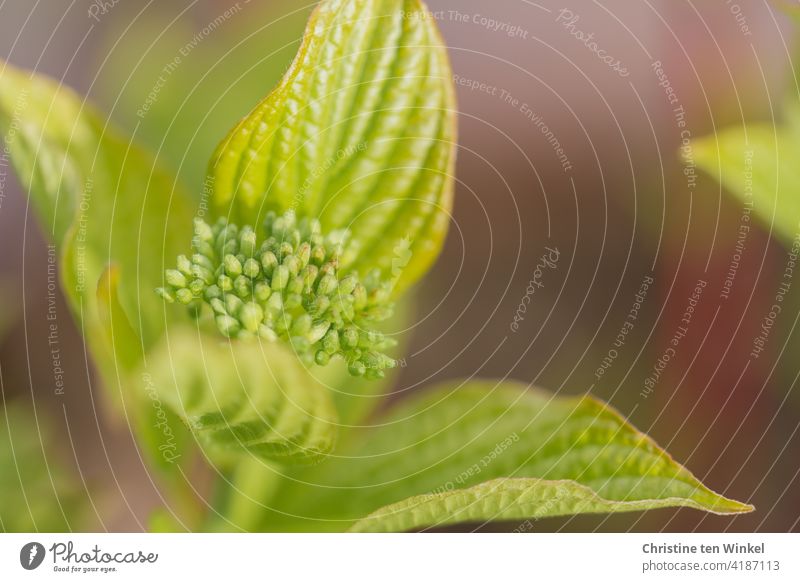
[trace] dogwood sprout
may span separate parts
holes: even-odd
[[[382,352],[395,342],[376,330],[374,325],[392,315],[391,282],[381,281],[380,270],[374,270],[362,280],[357,273],[341,274],[340,265],[342,253],[350,234],[344,229],[323,236],[319,221],[306,218],[298,220],[292,211],[280,216],[270,212],[264,222],[262,243],[252,227],[238,227],[221,218],[212,226],[196,218],[192,245],[194,253],[190,258],[184,255],[178,256],[176,268],[165,272],[166,285],[157,291],[167,301],[187,305],[194,316],[202,316],[204,310],[212,313],[218,329],[226,337],[239,339],[258,338],[271,341],[279,338],[287,341],[305,361],[325,365],[336,355],[345,358],[351,375],[381,378],[386,370],[395,366],[395,361]]]

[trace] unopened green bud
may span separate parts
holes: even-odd
[[[293,310],[302,306],[302,296],[295,293],[293,293],[286,296],[285,303],[285,309]]]
[[[230,314],[236,314],[239,310],[243,304],[242,300],[234,294],[226,294],[223,301],[225,305],[226,311]]]
[[[264,282],[257,282],[254,288],[254,296],[258,301],[263,302],[267,301],[271,295],[272,291],[269,285]]]
[[[207,268],[201,265],[195,264],[191,264],[191,274],[194,278],[203,280],[207,285],[213,283],[215,279],[213,272]]]
[[[295,319],[291,328],[292,335],[301,336],[305,336],[311,331],[312,325],[312,317],[306,314]]]
[[[264,272],[267,276],[271,276],[278,265],[278,260],[274,253],[268,251],[263,254],[261,258],[261,262]]]
[[[192,276],[192,264],[190,260],[184,255],[179,255],[177,259],[177,270],[179,271],[187,277]]]
[[[211,285],[206,288],[204,294],[205,300],[209,301],[214,298],[218,298],[222,296],[222,293],[220,289],[217,285]]]
[[[192,292],[194,297],[200,297],[203,293],[206,287],[206,283],[200,279],[195,279],[190,282],[188,289]]]
[[[312,248],[310,258],[310,263],[315,265],[319,267],[322,266],[326,259],[326,251],[322,245],[319,245]]]
[[[321,322],[323,323],[318,323],[312,326],[311,330],[308,332],[307,337],[312,344],[315,344],[320,341],[325,337],[327,332],[330,328],[331,324],[327,322]]]
[[[223,274],[218,277],[217,281],[217,285],[221,290],[223,292],[228,292],[233,290],[233,280],[228,276]]]
[[[242,265],[240,261],[232,254],[227,254],[224,258],[223,262],[225,273],[229,276],[233,278],[237,277],[242,274]]]
[[[349,373],[354,376],[359,377],[364,376],[367,369],[365,365],[361,361],[357,360],[349,364],[348,369]]]
[[[169,291],[164,288],[157,288],[156,293],[166,301],[169,303],[174,303],[175,299],[173,295]]]
[[[192,263],[197,266],[200,266],[210,271],[214,271],[215,267],[213,263],[207,256],[197,253],[192,256]]]
[[[251,227],[246,227],[240,232],[239,243],[240,252],[247,257],[251,257],[255,254],[257,242],[256,234]]]
[[[340,349],[339,335],[337,331],[332,329],[327,332],[322,341],[322,345],[324,350],[330,355],[337,353]]]
[[[300,261],[297,257],[293,255],[289,255],[283,260],[283,265],[286,266],[290,273],[293,277],[298,275],[300,271],[301,267]]]
[[[233,317],[226,315],[218,315],[215,319],[218,328],[223,335],[230,338],[235,336],[241,329],[239,322]]]
[[[289,281],[290,275],[288,268],[284,265],[279,265],[281,266],[276,267],[273,273],[272,278],[272,289],[276,291],[280,291],[286,287]]]
[[[251,295],[253,287],[252,281],[243,275],[239,275],[234,281],[234,290],[237,295],[241,298],[247,298]]]
[[[257,337],[271,341],[280,338],[291,343],[302,362],[324,365],[339,354],[348,362],[351,374],[373,378],[382,377],[384,370],[394,366],[394,360],[380,352],[395,343],[373,330],[373,324],[391,315],[391,282],[382,281],[381,270],[373,270],[363,281],[355,271],[343,277],[339,267],[342,249],[347,248],[349,253],[355,253],[358,247],[348,243],[348,231],[342,230],[323,235],[318,220],[306,218],[298,220],[291,211],[281,216],[269,213],[264,224],[264,239],[259,243],[257,233],[249,226],[240,228],[222,218],[212,227],[200,220],[196,221],[192,247],[196,249],[191,261],[184,256],[178,256],[176,269],[165,272],[166,287],[157,291],[166,301],[177,301],[187,304],[195,316],[199,316],[204,302],[212,308],[218,328],[224,335],[241,341]]]
[[[331,302],[329,298],[325,296],[319,296],[312,302],[310,306],[310,310],[314,315],[318,317],[324,315],[326,311],[330,308]]]
[[[358,284],[358,277],[351,275],[346,277],[340,282],[339,287],[339,291],[341,294],[348,295],[352,294]]]
[[[187,280],[183,273],[179,272],[181,271],[171,269],[166,271],[165,276],[166,282],[170,285],[177,288],[184,288],[187,284]]]
[[[201,219],[199,218],[194,220],[194,234],[197,240],[202,241],[209,242],[214,240],[214,234],[211,227]]]
[[[181,304],[187,305],[191,303],[195,298],[193,294],[190,290],[186,288],[181,288],[183,289],[178,289],[175,293],[176,298]]]
[[[244,328],[249,331],[255,333],[257,332],[264,318],[264,314],[262,308],[258,304],[250,302],[243,305],[239,311],[239,318]]]
[[[217,315],[226,315],[227,311],[224,303],[221,299],[217,298],[213,298],[209,300],[209,304],[213,310]]]
[[[342,345],[348,348],[354,348],[358,345],[359,337],[358,331],[354,327],[349,327],[342,331],[341,337],[341,341]]]
[[[248,258],[245,262],[243,266],[243,274],[251,279],[255,279],[260,273],[260,267],[259,262],[252,258]]]
[[[278,336],[272,328],[267,325],[259,325],[258,333],[259,337],[267,341],[273,342],[278,340]]]
[[[317,288],[317,293],[321,295],[330,295],[336,290],[338,286],[338,282],[335,276],[331,275],[325,275],[319,282]]]

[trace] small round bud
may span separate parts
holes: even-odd
[[[332,294],[336,290],[338,286],[338,282],[335,276],[331,275],[325,275],[319,282],[317,288],[317,293],[324,295],[328,295]]]
[[[297,318],[296,318],[292,325],[291,329],[292,335],[299,336],[306,336],[311,330],[313,322],[311,316],[305,314]]]
[[[217,281],[217,285],[222,292],[228,292],[233,290],[233,280],[228,276],[223,274],[218,277]]]
[[[272,289],[276,291],[280,291],[286,287],[289,281],[290,275],[288,268],[283,265],[279,265],[281,266],[276,267],[273,273],[272,278]]]
[[[251,279],[255,279],[260,273],[260,267],[259,262],[252,258],[249,258],[244,262],[243,267],[243,274]]]
[[[213,271],[201,265],[196,264],[192,264],[190,269],[192,277],[203,280],[207,284],[212,284],[215,279]]]
[[[225,337],[235,337],[241,328],[239,322],[233,317],[226,315],[218,315],[215,319],[218,328]]]
[[[264,282],[258,282],[254,287],[254,295],[255,299],[263,303],[270,297],[272,291],[269,285]]]
[[[195,238],[199,241],[211,242],[214,238],[214,234],[211,227],[200,218],[196,218],[194,221],[194,232]]]
[[[364,376],[367,370],[365,365],[361,361],[357,360],[349,364],[348,369],[349,373],[353,376],[358,377]]]
[[[278,265],[278,260],[274,253],[270,251],[266,251],[261,258],[261,264],[263,268],[264,272],[267,276],[271,276],[274,270]]]
[[[206,288],[204,294],[205,300],[209,301],[214,298],[219,298],[223,295],[220,289],[217,285],[211,285]]]
[[[349,327],[342,331],[340,339],[343,346],[347,348],[354,348],[358,345],[359,336],[358,332],[354,327]]]
[[[173,295],[169,291],[164,288],[157,288],[156,293],[166,301],[169,303],[174,303],[175,299]]]
[[[326,252],[323,246],[319,245],[312,248],[310,258],[310,263],[319,267],[325,263],[326,257]]]
[[[339,291],[341,294],[348,295],[352,294],[358,284],[358,278],[353,275],[349,275],[342,280],[339,285]]]
[[[258,331],[259,337],[267,341],[273,342],[279,339],[277,335],[273,329],[266,325],[260,325]]]
[[[329,298],[325,296],[319,296],[311,303],[310,308],[310,312],[319,317],[325,314],[326,311],[330,308],[331,302]]]
[[[330,355],[337,353],[340,349],[339,335],[335,329],[330,329],[326,334],[322,340],[322,345],[324,350]]]
[[[167,283],[173,287],[178,288],[184,288],[187,284],[187,280],[184,274],[177,270],[171,270],[173,269],[165,271],[165,278]]]
[[[227,310],[224,303],[221,299],[217,298],[213,298],[209,300],[209,304],[213,310],[217,315],[227,315]]]
[[[200,279],[193,279],[189,285],[189,289],[195,297],[200,297],[203,293],[206,287],[206,285],[204,281]]]
[[[301,267],[300,260],[294,255],[289,255],[283,260],[283,265],[286,266],[290,273],[293,277],[298,275],[300,271]]]
[[[240,298],[233,294],[226,294],[223,300],[227,313],[232,314],[236,314],[239,310],[243,304],[243,302]]]
[[[233,278],[237,277],[242,274],[242,270],[243,268],[241,263],[233,254],[229,254],[224,257],[223,265],[225,272],[227,275]]]
[[[315,344],[323,339],[330,328],[330,323],[327,322],[315,323],[310,330],[307,335],[307,339],[309,339],[310,343]]]
[[[179,255],[177,259],[177,270],[179,271],[187,277],[192,276],[192,264],[190,260],[184,255]]]
[[[282,260],[289,256],[293,254],[293,249],[292,245],[288,242],[281,242],[279,249],[279,256]]]
[[[302,296],[298,294],[287,294],[284,304],[286,309],[293,310],[302,306]]]
[[[240,298],[244,299],[249,297],[252,293],[253,286],[252,281],[243,275],[239,275],[234,281],[234,291]]]
[[[191,303],[195,298],[193,294],[190,290],[186,288],[181,288],[183,289],[178,289],[175,293],[176,298],[178,302],[187,305]]]
[[[302,277],[298,276],[293,278],[292,278],[286,288],[286,292],[290,294],[302,294],[304,289],[304,283]]]
[[[255,254],[257,242],[256,234],[251,227],[246,227],[241,230],[239,241],[239,251],[247,257],[251,257]]]
[[[215,249],[210,242],[194,240],[192,247],[196,252],[197,254],[201,254],[208,257],[214,257],[216,253]]]
[[[211,271],[215,270],[215,265],[207,256],[197,253],[192,256],[192,263],[197,266],[200,266]]]
[[[252,303],[245,303],[240,309],[238,315],[244,328],[248,331],[255,333],[257,332],[264,318],[264,314],[262,308],[258,304],[250,302]]]

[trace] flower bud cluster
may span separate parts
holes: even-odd
[[[355,272],[343,276],[339,271],[340,256],[348,236],[347,230],[323,235],[318,221],[305,218],[298,221],[291,211],[281,216],[270,212],[264,224],[264,238],[260,244],[255,230],[247,226],[240,228],[222,219],[212,226],[199,219],[195,221],[192,258],[179,255],[176,268],[165,271],[165,287],[156,290],[166,301],[186,304],[194,315],[201,315],[204,309],[211,312],[221,333],[227,337],[241,339],[257,337],[272,341],[279,338],[288,342],[305,361],[325,365],[336,355],[345,358],[351,375],[381,378],[386,370],[395,366],[395,361],[382,352],[395,343],[375,330],[373,325],[392,315],[391,284],[380,280],[380,272],[376,270],[362,280]]]

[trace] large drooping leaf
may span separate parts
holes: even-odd
[[[462,387],[446,385],[412,398],[378,420],[378,428],[363,431],[349,442],[357,443],[305,475],[306,488],[293,487],[274,506],[280,512],[312,518],[330,529],[351,526],[358,530],[380,531],[424,527],[461,521],[540,517],[574,512],[635,510],[671,506],[691,507],[719,513],[745,512],[752,508],[712,492],[648,438],[626,422],[618,413],[593,398],[560,397],[512,382],[472,382]],[[303,507],[294,503],[298,498],[307,501]]]
[[[277,343],[239,342],[206,335],[200,329],[175,327],[169,329],[164,343],[152,352],[143,371],[151,377],[153,389],[164,402],[184,420],[202,444],[212,452],[246,453],[263,458],[291,462],[315,462],[332,449],[336,434],[336,416],[329,392],[321,385],[314,382],[290,350]]]
[[[312,15],[299,54],[278,87],[234,129],[216,151],[209,170],[215,210],[241,224],[257,224],[266,211],[296,210],[297,215],[318,217],[326,231],[343,228],[351,229],[354,241],[342,264],[365,272],[377,267],[399,279],[399,289],[416,281],[436,258],[447,230],[451,205],[455,136],[454,94],[447,55],[433,19],[419,0],[324,0]]]
[[[787,246],[791,246],[800,232],[800,169],[797,161],[800,151],[800,107],[793,104],[786,109],[786,119],[783,125],[752,123],[742,127],[732,127],[693,142],[692,154],[697,165],[719,181],[744,204],[751,205],[753,212],[770,231]]]
[[[708,509],[701,504],[681,498],[668,498],[625,501],[607,499],[600,496],[590,488],[571,480],[560,480],[554,481],[531,478],[498,478],[471,487],[442,493],[416,496],[382,508],[354,524],[349,530],[355,532],[400,532],[435,526],[443,526],[457,523],[520,520],[526,519],[531,521],[551,517],[592,513],[611,513],[646,510],[678,506],[694,507],[698,509]]]
[[[43,229],[52,239],[57,248],[62,286],[93,350],[99,350],[105,338],[96,303],[96,292],[101,275],[111,263],[115,265],[122,282],[119,286],[119,300],[130,325],[146,348],[159,338],[164,326],[163,304],[152,291],[163,282],[163,258],[180,252],[191,234],[192,204],[173,177],[161,169],[151,156],[107,124],[101,115],[70,89],[44,77],[16,70],[8,64],[0,62],[0,130],[5,135],[15,169],[37,212]],[[107,379],[114,374],[113,362],[100,357],[97,362]],[[141,346],[135,353],[141,358]]]

